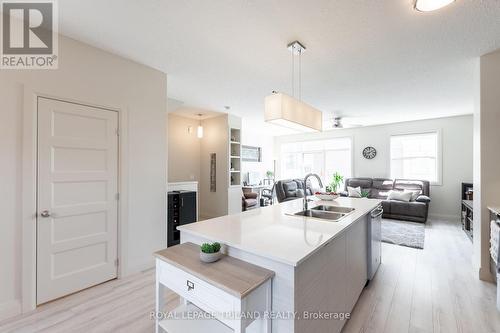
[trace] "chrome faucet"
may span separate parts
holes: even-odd
[[[307,182],[308,178],[312,176],[316,177],[319,183],[319,185],[322,189],[323,186],[322,181],[319,175],[312,173],[310,173],[306,175],[304,179],[304,195],[303,210],[306,211],[308,210],[308,204],[309,200],[307,198]]]

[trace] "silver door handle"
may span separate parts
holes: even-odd
[[[45,218],[50,217],[51,214],[50,213],[48,210],[43,210],[40,215]]]

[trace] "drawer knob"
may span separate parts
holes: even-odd
[[[188,291],[194,290],[195,286],[194,283],[188,280],[187,280],[186,284],[187,284]]]

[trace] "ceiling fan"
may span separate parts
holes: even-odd
[[[325,123],[325,128],[330,129],[334,129],[351,128],[360,127],[363,125],[355,123],[351,122],[356,119],[352,117],[344,117],[338,112],[331,112],[326,122]]]

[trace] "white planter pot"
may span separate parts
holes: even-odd
[[[210,263],[218,261],[221,257],[222,255],[220,251],[219,252],[213,253],[206,253],[200,252],[200,260],[206,263]]]

